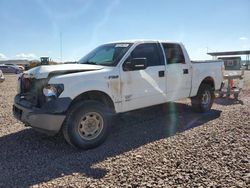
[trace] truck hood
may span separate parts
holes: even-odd
[[[102,66],[97,65],[81,64],[64,64],[60,65],[45,65],[36,67],[24,72],[24,76],[28,78],[33,78],[40,79],[49,77],[49,76],[66,74],[80,72],[90,71],[99,70],[105,68]]]

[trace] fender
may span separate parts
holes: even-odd
[[[58,83],[60,83],[64,84],[64,91],[61,93],[60,98],[65,97],[69,97],[73,100],[78,96],[83,93],[91,91],[99,91],[104,93],[108,95],[112,100],[114,104],[116,113],[121,111],[121,91],[119,73],[115,74],[115,71],[105,71],[101,70],[97,75],[97,72],[95,71],[81,73],[77,73],[52,77],[49,81],[49,84]],[[118,76],[113,76],[116,75]]]

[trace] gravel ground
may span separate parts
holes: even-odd
[[[238,102],[231,99],[217,99],[211,111],[205,114],[192,113],[189,100],[169,104],[164,108],[158,106],[123,115],[114,123],[111,134],[106,142],[98,148],[86,151],[80,151],[70,147],[61,136],[51,138],[23,126],[23,124],[14,119],[11,112],[13,97],[16,91],[15,76],[7,75],[4,83],[0,84],[0,187],[57,187],[61,186],[72,187],[250,187],[250,91],[245,91]]]

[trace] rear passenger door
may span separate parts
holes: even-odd
[[[143,43],[137,45],[123,64],[121,72],[122,88],[122,101],[123,111],[127,111],[165,102],[166,100],[166,92],[165,65],[163,53],[162,49],[159,43]],[[147,62],[146,68],[142,70],[128,70],[124,68],[125,63],[129,63],[133,58],[146,58]]]
[[[175,43],[162,43],[164,49],[167,65],[167,71],[166,75],[167,83],[167,97],[168,101],[172,101],[187,97],[190,95],[191,81],[191,73],[190,66],[187,61],[185,63],[185,58],[182,49],[180,45]]]

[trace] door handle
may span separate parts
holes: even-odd
[[[165,71],[159,71],[158,74],[159,77],[164,77],[165,75]]]
[[[188,72],[188,69],[183,69],[183,74],[188,74],[189,70]]]

